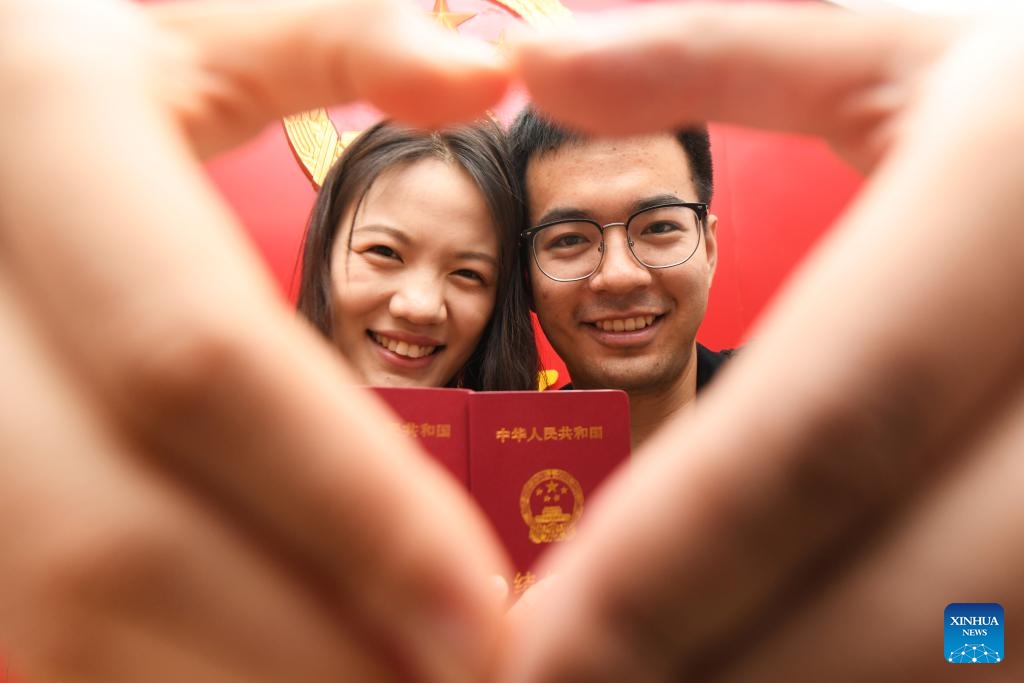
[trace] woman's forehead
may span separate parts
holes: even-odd
[[[498,237],[484,193],[460,165],[435,158],[427,158],[395,166],[380,174],[369,187],[354,216],[350,209],[343,218],[342,229],[351,224],[358,232],[362,226],[384,226],[407,235],[410,240],[423,239],[435,243],[472,243],[476,251],[482,248],[497,253]]]

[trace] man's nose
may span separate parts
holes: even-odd
[[[604,252],[601,265],[590,279],[590,286],[597,291],[626,292],[648,286],[651,282],[651,274],[648,268],[639,262],[629,248],[628,237],[624,227],[615,226],[604,230]]]
[[[408,273],[402,277],[390,299],[389,310],[391,315],[417,325],[436,325],[444,322],[447,317],[447,307],[445,298],[444,283],[427,273]]]

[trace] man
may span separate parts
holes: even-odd
[[[695,342],[705,311],[717,261],[716,217],[707,211],[714,187],[709,137],[705,127],[686,128],[675,133],[628,138],[588,138],[560,128],[526,108],[516,120],[510,132],[518,172],[525,188],[530,228],[523,233],[524,257],[528,264],[534,307],[544,332],[568,368],[575,389],[623,389],[630,394],[633,446],[641,445],[653,431],[690,402],[732,352],[715,353]]]

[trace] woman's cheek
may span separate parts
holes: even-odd
[[[489,288],[480,292],[474,297],[474,301],[472,307],[474,328],[478,330],[481,334],[494,311],[496,303],[496,294],[493,288]]]

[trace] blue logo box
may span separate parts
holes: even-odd
[[[994,603],[952,603],[947,606],[944,613],[944,657],[948,663],[963,664],[992,664],[1001,662],[1004,658],[1004,611],[1001,605]]]

